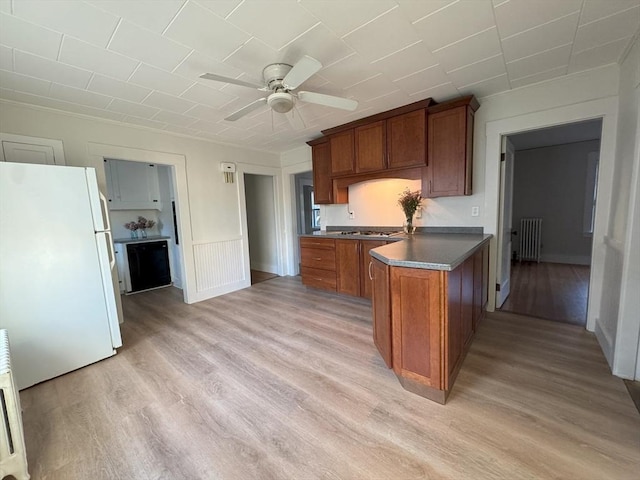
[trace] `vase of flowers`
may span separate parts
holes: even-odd
[[[405,221],[403,225],[403,231],[408,234],[412,234],[415,232],[414,219],[415,212],[421,205],[422,199],[420,190],[412,192],[407,188],[400,194],[400,198],[397,203],[402,207],[405,217]]]
[[[138,219],[137,224],[138,228],[141,232],[142,236],[142,238],[147,238],[147,229],[152,229],[155,225],[155,221],[153,220],[149,220],[144,217],[138,215]]]
[[[136,239],[138,238],[137,231],[139,229],[138,224],[137,222],[129,222],[124,224],[125,228],[130,231],[131,240],[132,239]]]

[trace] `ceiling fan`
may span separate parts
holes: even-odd
[[[293,65],[283,63],[275,63],[267,65],[263,70],[264,85],[252,83],[211,73],[204,73],[200,78],[228,83],[257,89],[261,91],[270,92],[267,96],[252,102],[224,119],[228,121],[234,121],[257,109],[266,104],[274,111],[280,113],[287,113],[293,109],[297,100],[304,102],[311,103],[352,111],[356,109],[358,105],[357,101],[350,99],[312,92],[304,91],[292,92],[322,68],[322,64],[318,60],[306,55]]]

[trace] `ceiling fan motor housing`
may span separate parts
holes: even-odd
[[[267,101],[270,108],[279,113],[287,113],[293,108],[294,104],[294,99],[292,94],[283,91],[275,92],[268,96]]]

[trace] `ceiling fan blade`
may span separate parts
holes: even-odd
[[[345,98],[312,92],[301,91],[296,94],[300,100],[305,102],[317,104],[341,109],[351,111],[355,110],[358,106],[358,102],[354,100]]]
[[[249,104],[225,118],[224,120],[229,121],[235,121],[254,110],[266,104],[267,102],[267,98],[261,98]]]
[[[205,73],[200,76],[200,78],[227,83],[258,89],[262,89],[264,86],[240,80],[233,78],[210,73]]]
[[[281,82],[289,89],[295,89],[317,72],[322,68],[322,64],[317,60],[309,56],[305,55],[296,63]]]

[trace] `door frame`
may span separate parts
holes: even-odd
[[[515,150],[513,145],[507,136],[502,136],[501,141],[501,156],[504,155],[504,161],[501,157],[500,170],[500,206],[498,222],[498,229],[496,278],[501,271],[503,272],[505,264],[508,272],[507,279],[501,278],[502,282],[500,282],[496,279],[496,308],[501,308],[510,293],[512,237],[513,197],[513,191]],[[509,198],[511,205],[506,209],[505,198]],[[505,248],[508,248],[508,254],[505,259]],[[499,282],[501,286],[499,293],[497,286]],[[505,222],[508,222],[508,229],[505,229]],[[512,154],[509,160],[509,150]],[[508,237],[505,231],[508,230]],[[508,216],[504,213],[508,211]],[[506,177],[508,172],[509,178]]]
[[[617,126],[618,101],[617,96],[589,101],[579,104],[560,107],[499,120],[489,121],[486,125],[485,168],[486,188],[485,205],[487,213],[486,232],[494,235],[491,241],[489,269],[489,292],[488,311],[495,311],[497,255],[497,244],[500,204],[500,169],[501,137],[532,130],[588,120],[602,118],[602,131],[600,149],[600,172],[597,184],[598,198],[596,202],[596,210],[592,249],[592,266],[590,276],[590,292],[588,300],[586,329],[594,332],[602,301],[604,260],[604,245],[607,239],[608,217],[611,210]]]

